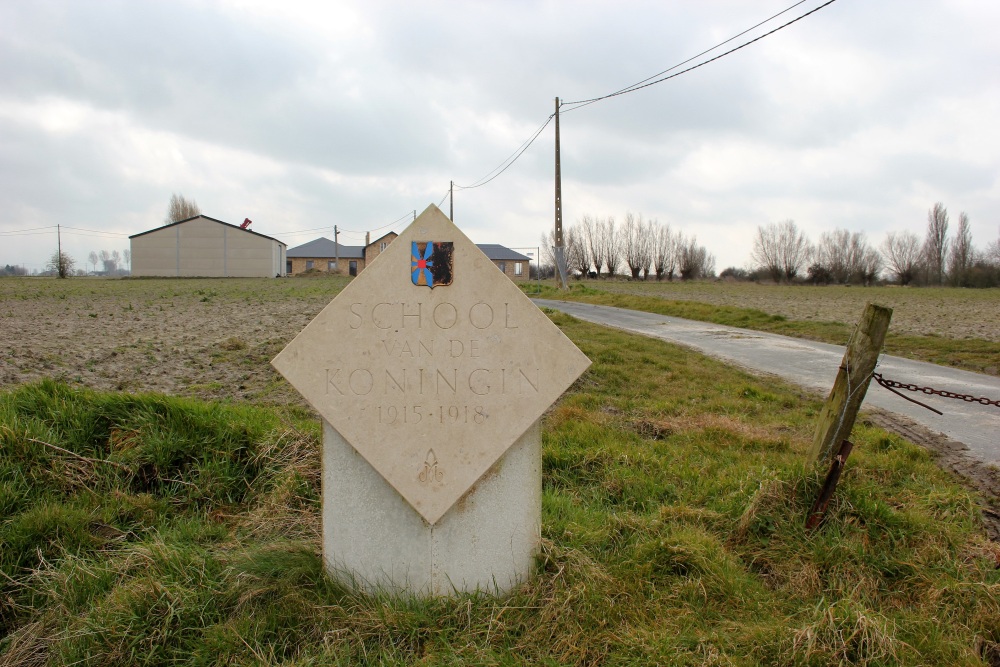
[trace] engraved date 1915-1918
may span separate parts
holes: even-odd
[[[377,423],[386,425],[403,424],[416,424],[426,420],[441,424],[484,424],[488,417],[483,406],[457,405],[435,405],[431,406],[415,405],[377,405],[374,410]]]

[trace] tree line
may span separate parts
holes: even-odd
[[[777,283],[806,282],[816,284],[872,284],[886,273],[899,285],[949,285],[965,287],[988,287],[1000,285],[1000,240],[994,241],[982,252],[973,245],[969,216],[964,212],[960,213],[955,234],[949,235],[950,222],[948,212],[943,203],[937,202],[928,212],[926,231],[923,240],[911,231],[890,232],[878,249],[869,243],[864,233],[839,229],[823,233],[814,245],[792,220],[757,227],[751,255],[756,277],[766,277]],[[731,274],[743,278],[734,270]]]
[[[91,250],[87,258],[92,273],[98,274],[97,264],[101,264],[101,274],[110,276],[125,275],[130,272],[131,250]],[[170,198],[163,224],[165,225],[199,215],[201,210],[193,199],[189,200],[175,192]],[[88,275],[86,268],[77,268],[77,260],[65,252],[56,251],[52,255],[47,264],[45,273],[63,278],[73,275],[82,276]],[[26,271],[17,272],[17,267],[6,266],[1,275],[27,275]]]
[[[580,278],[588,277],[597,278],[611,277],[626,271],[634,280],[645,280],[652,276],[659,280],[715,278],[715,257],[699,244],[695,235],[688,237],[668,224],[661,224],[655,219],[645,220],[642,215],[627,212],[620,225],[613,215],[604,217],[584,215],[578,224],[568,227],[564,234],[564,254],[568,271]],[[554,230],[542,236],[542,260],[551,267],[555,267],[554,246]]]

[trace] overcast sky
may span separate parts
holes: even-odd
[[[613,92],[677,64],[788,7],[794,0],[553,1],[515,0],[501,2],[228,0],[196,1],[0,0],[0,262],[41,269],[57,243],[53,232],[9,234],[59,224],[68,227],[63,246],[83,265],[90,250],[128,248],[128,236],[161,225],[172,192],[196,200],[203,213],[236,225],[249,216],[255,230],[295,246],[344,228],[341,243],[361,244],[366,230],[401,231],[413,212],[443,201],[450,181],[467,186],[487,175],[537,130],[554,110],[554,98],[581,100]],[[1000,3],[989,0],[841,0],[743,50],[667,82],[561,114],[564,224],[575,224],[584,214],[622,218],[628,210],[693,235],[715,255],[717,268],[748,266],[752,235],[758,226],[791,218],[815,241],[828,230],[865,231],[876,245],[888,230],[925,232],[927,210],[938,200],[947,205],[955,228],[960,211],[969,213],[975,245],[982,248],[1000,235],[1000,39]],[[517,162],[488,185],[455,193],[455,221],[475,242],[534,248],[553,223],[554,126],[550,124]],[[723,49],[727,49],[823,4],[808,0]]]

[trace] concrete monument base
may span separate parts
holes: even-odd
[[[441,596],[477,591],[503,595],[530,577],[540,542],[541,504],[541,420],[536,420],[512,447],[432,526],[324,419],[323,474],[323,557],[328,573],[359,589],[420,596]]]

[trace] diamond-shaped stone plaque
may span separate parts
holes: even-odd
[[[345,438],[432,526],[449,510],[591,363],[588,359],[436,206],[430,206],[349,285],[271,362],[341,436]]]

